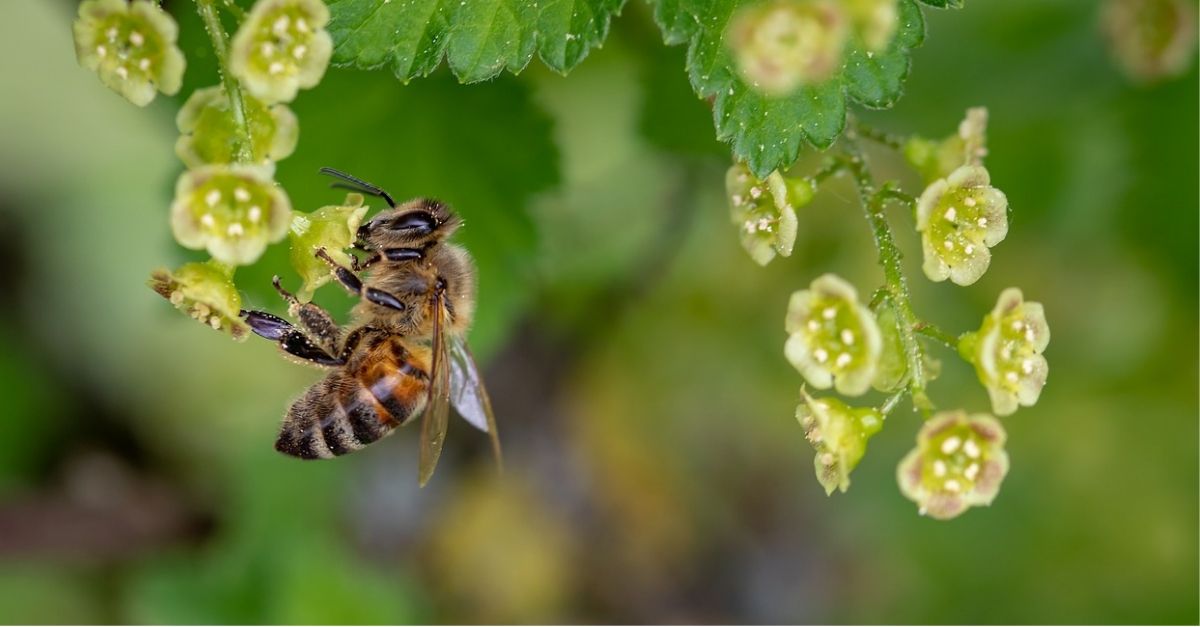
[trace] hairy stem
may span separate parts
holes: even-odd
[[[920,323],[913,310],[905,277],[900,266],[902,255],[895,243],[890,227],[883,213],[884,196],[880,194],[860,148],[851,137],[846,143],[850,156],[845,163],[854,177],[866,218],[869,223],[884,274],[888,300],[894,305],[900,318],[899,331],[908,366],[908,390],[916,407],[924,411],[932,410],[932,404],[925,392],[926,384],[923,351],[917,339],[915,329]]]
[[[868,125],[864,124],[855,117],[850,116],[848,120],[852,128],[859,136],[896,150],[902,150],[907,140],[905,137],[877,129]]]
[[[921,335],[934,340],[953,350],[957,350],[959,342],[959,338],[942,329],[931,323],[925,322],[920,322],[914,327],[914,331]]]
[[[236,157],[238,162],[247,163],[253,161],[251,135],[247,120],[242,92],[238,82],[228,70],[228,39],[220,20],[214,0],[195,0],[198,12],[204,23],[215,53],[222,82],[229,101],[235,122],[243,139],[238,146]]]

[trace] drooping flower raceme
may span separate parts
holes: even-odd
[[[883,418],[876,408],[852,408],[836,398],[813,399],[806,391],[802,391],[803,399],[796,409],[796,417],[804,429],[806,437],[816,450],[814,462],[817,477],[827,494],[831,495],[834,490],[846,491],[850,486],[849,474],[865,454],[867,440],[882,428]]]
[[[813,281],[809,289],[793,292],[789,304],[785,324],[789,337],[785,345],[785,356],[813,387],[824,389],[834,386],[839,393],[847,395],[860,395],[868,390],[875,375],[882,347],[881,334],[875,319],[868,308],[858,302],[856,288],[834,274],[825,274]]]
[[[849,32],[848,21],[841,3],[830,0],[776,0],[765,4],[744,8],[731,20],[726,39],[730,46],[740,75],[748,85],[768,95],[786,95],[802,85],[819,83],[829,78],[840,67]]]
[[[957,169],[946,178],[934,182],[925,189],[917,203],[917,230],[921,232],[924,257],[923,269],[929,280],[942,281],[948,278],[958,285],[970,285],[979,279],[989,267],[991,255],[989,248],[995,246],[1006,237],[1008,228],[1007,217],[1007,198],[1001,191],[991,186],[989,174],[983,166],[967,165]]]
[[[765,181],[757,179],[744,164],[738,163],[729,168],[726,177],[726,188],[732,222],[738,227],[742,246],[756,263],[765,266],[778,254],[784,257],[791,255],[796,237],[798,224],[795,209],[811,200],[814,190],[807,180],[801,179],[788,182],[777,171],[770,174]]]
[[[78,17],[73,26],[76,54],[81,65],[98,73],[104,84],[138,106],[145,106],[153,100],[158,90],[170,96],[179,90],[185,65],[184,56],[176,44],[178,29],[174,19],[155,3],[147,0],[85,0],[78,8]]]
[[[328,264],[315,256],[316,251],[322,248],[343,267],[351,267],[352,261],[345,251],[354,241],[358,229],[368,209],[364,204],[362,194],[350,193],[343,205],[326,206],[307,214],[295,213],[289,232],[291,262],[305,283],[296,295],[302,301],[310,300],[314,291],[333,277]]]
[[[258,0],[231,41],[230,71],[253,96],[267,103],[288,102],[294,99],[298,90],[314,87],[322,78],[332,53],[332,38],[324,28],[329,20],[329,11],[321,0]]]
[[[205,249],[216,259],[229,265],[248,265],[258,259],[268,244],[279,241],[286,235],[291,219],[291,207],[287,195],[272,181],[269,169],[261,166],[235,165],[210,165],[184,172],[179,178],[171,211],[171,225],[176,240],[186,248]]]
[[[995,418],[986,414],[967,415],[963,410],[938,413],[926,422],[918,434],[917,445],[898,465],[897,476],[901,492],[918,505],[921,514],[944,520],[956,517],[972,506],[991,505],[1010,466],[1004,447],[1006,435],[1002,426]]]
[[[987,154],[986,138],[988,111],[985,107],[974,107],[968,109],[955,134],[938,141],[915,136],[908,140],[903,147],[903,153],[906,159],[921,175],[926,184],[948,177],[952,172],[964,165],[983,165],[983,159]]]
[[[298,137],[298,125],[296,117],[285,104],[267,105],[248,94],[243,94],[244,111],[250,137],[246,138],[236,121],[223,87],[216,86],[197,90],[189,98],[177,115],[176,122],[181,135],[176,144],[176,153],[183,162],[191,168],[207,164],[233,164],[242,150],[249,142],[249,154],[256,164],[267,166],[290,155],[294,151]]]
[[[960,341],[959,350],[963,357],[974,364],[978,377],[988,391],[994,413],[1001,416],[1011,415],[1021,406],[1032,406],[1037,402],[1048,375],[1048,362],[1042,354],[1050,341],[1050,332],[1042,304],[1037,302],[1025,302],[1021,290],[1009,287],[1001,293],[995,307],[984,319],[982,326],[977,332],[965,334]]]
[[[214,261],[188,263],[173,272],[163,269],[157,270],[152,274],[149,285],[153,290],[168,300],[177,308],[197,320],[215,329],[229,333],[238,341],[247,337],[250,328],[240,319],[241,299],[231,277],[230,269]]]

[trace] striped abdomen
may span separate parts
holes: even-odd
[[[336,370],[312,386],[288,411],[275,446],[278,451],[293,456],[308,459],[329,458],[353,452],[385,436],[425,408],[428,386],[427,364],[419,363],[395,338],[377,343],[356,368]]]

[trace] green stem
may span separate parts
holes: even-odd
[[[902,255],[895,243],[890,227],[883,213],[884,198],[878,191],[860,148],[854,141],[850,140],[847,145],[850,156],[846,163],[854,178],[867,221],[870,225],[879,257],[879,262],[883,269],[888,298],[895,307],[900,320],[899,330],[908,365],[908,390],[911,394],[915,406],[925,411],[932,409],[932,405],[925,392],[926,381],[922,348],[918,342],[914,330],[920,322],[913,311],[906,280],[900,265]]]
[[[814,188],[818,187],[824,180],[845,170],[847,166],[846,162],[842,159],[838,158],[830,158],[821,168],[808,177]]]
[[[917,333],[931,339],[935,340],[944,345],[952,350],[957,350],[960,339],[931,323],[925,322],[920,322],[913,328]]]
[[[897,150],[903,150],[904,146],[907,142],[907,138],[902,136],[886,132],[864,124],[855,117],[850,117],[849,122],[853,129],[858,135],[887,147]]]
[[[228,70],[228,39],[220,20],[214,0],[195,0],[198,12],[204,23],[215,53],[222,82],[229,101],[234,120],[243,139],[238,146],[236,158],[239,163],[250,163],[253,159],[251,151],[252,141],[240,85]]]
[[[232,0],[223,0],[223,5],[236,19],[241,20],[245,18],[245,11]]]
[[[907,392],[907,390],[901,390],[894,393],[887,398],[880,407],[879,411],[885,419],[895,408],[903,398],[903,397]]]

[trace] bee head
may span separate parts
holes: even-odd
[[[461,224],[461,219],[445,204],[436,200],[420,198],[412,200],[379,214],[361,226],[357,232],[357,244],[362,248],[369,250],[382,250],[392,248],[413,248],[444,239],[452,234]]]

